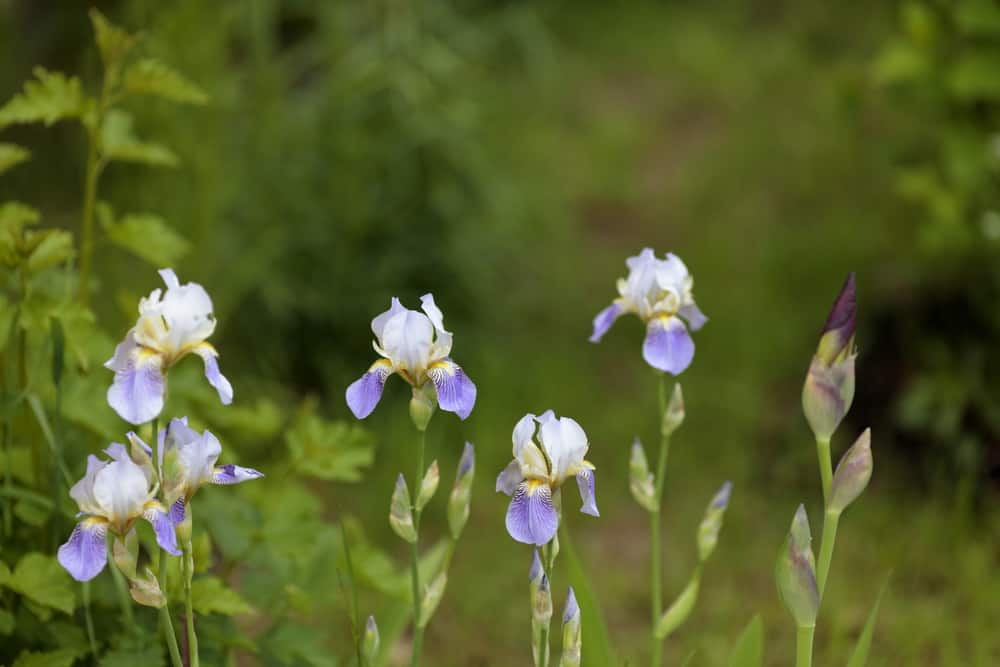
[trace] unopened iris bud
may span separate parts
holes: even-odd
[[[834,304],[823,330],[817,350],[811,363],[803,389],[802,399],[804,413],[816,438],[828,441],[850,408],[853,401],[855,386],[855,369],[856,295],[855,276],[851,272]]]
[[[723,484],[710,503],[699,527],[697,540],[700,560],[703,564],[710,557],[716,546],[726,510],[731,496],[732,483],[728,481]]]
[[[793,519],[790,530],[776,562],[776,579],[779,595],[799,627],[814,627],[819,606],[819,597],[815,569],[815,561],[811,546],[811,534],[807,517],[804,507],[800,505]]]
[[[471,488],[475,473],[475,453],[472,443],[466,442],[462,456],[459,463],[454,484],[449,500],[447,512],[450,532],[453,539],[458,539],[469,517]]]
[[[662,615],[655,629],[655,637],[661,640],[667,637],[685,622],[690,615],[697,600],[700,587],[700,565],[684,589]]]
[[[680,427],[684,420],[685,416],[685,409],[682,391],[680,383],[676,383],[666,409],[662,417],[661,428],[661,434],[665,436],[669,436]]]
[[[366,667],[374,664],[379,649],[380,641],[379,631],[374,616],[369,616],[366,623],[365,630],[362,642],[362,656],[364,664]]]
[[[653,476],[649,471],[647,459],[640,441],[636,439],[632,446],[630,458],[630,491],[636,501],[644,508],[651,512],[658,511],[655,494],[655,481]]]
[[[861,494],[867,486],[872,475],[873,465],[870,429],[866,429],[839,462],[832,480],[830,496],[827,506],[828,511],[839,514]]]
[[[146,606],[157,608],[161,608],[166,605],[166,598],[160,588],[158,581],[152,571],[146,567],[145,576],[130,579],[130,593],[132,598],[139,604]]]
[[[440,476],[438,464],[435,459],[428,468],[421,483],[416,503],[416,507],[418,511],[422,510],[436,492],[439,484]]]
[[[533,592],[532,609],[532,615],[533,621],[547,626],[551,620],[553,608],[549,580],[547,576],[543,573],[538,585]]]
[[[581,657],[582,639],[580,610],[572,587],[570,586],[563,616],[563,631],[562,654],[559,667],[579,667],[581,663]]]
[[[401,473],[398,477],[391,501],[389,520],[391,526],[396,534],[406,541],[412,544],[418,540],[413,520],[410,496],[406,482]]]
[[[409,410],[411,419],[418,431],[425,431],[436,408],[437,404],[435,393],[434,385],[429,383],[419,387],[413,387],[412,396],[409,406]]]
[[[441,601],[447,585],[447,571],[441,571],[431,582],[425,591],[424,596],[421,602],[420,627],[425,627],[435,612]]]

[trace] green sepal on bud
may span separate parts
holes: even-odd
[[[676,383],[668,403],[666,410],[662,416],[661,427],[661,435],[668,437],[681,426],[685,418],[685,408],[682,390],[680,383]]]
[[[395,533],[408,543],[416,543],[417,535],[413,519],[410,495],[404,476],[400,474],[397,479],[391,502],[389,520],[391,526]]]
[[[369,667],[375,664],[380,645],[380,637],[378,627],[374,617],[370,615],[367,620],[364,633],[362,640],[362,659],[364,667]]]
[[[149,568],[146,568],[144,576],[140,577],[130,578],[130,594],[134,601],[141,605],[157,608],[163,608],[166,604],[166,597],[163,593],[155,576]]]
[[[701,566],[699,565],[683,590],[662,615],[655,628],[654,636],[661,641],[671,634],[687,620],[691,613],[697,600],[700,588]]]
[[[448,579],[447,572],[442,570],[431,582],[427,587],[424,593],[421,603],[420,620],[419,627],[425,627],[437,609],[444,595]]]
[[[697,540],[700,562],[705,563],[713,552],[717,544],[725,513],[730,500],[732,489],[732,482],[726,481],[715,495],[707,508],[698,530]]]
[[[138,538],[136,532],[132,530],[123,538],[115,534],[112,549],[112,556],[115,564],[125,577],[132,580],[137,578],[138,542]]]
[[[813,627],[815,623],[819,607],[819,595],[817,585],[814,556],[811,547],[811,534],[804,506],[800,505],[793,519],[790,530],[776,562],[775,576],[779,595],[799,627]]]
[[[435,459],[428,468],[422,481],[419,490],[416,503],[416,507],[418,511],[422,510],[435,494],[439,484],[440,478],[439,466]]]
[[[580,667],[581,662],[582,644],[581,617],[580,610],[572,587],[569,587],[563,618],[562,652],[560,662],[560,667]]]
[[[421,387],[414,387],[412,391],[412,397],[409,406],[410,417],[417,430],[422,432],[426,430],[437,406],[436,393],[433,383],[427,382]]]
[[[650,473],[646,456],[642,445],[638,438],[634,442],[631,449],[629,470],[630,474],[630,492],[638,504],[649,512],[657,512],[658,508],[655,495],[655,483],[654,476]]]
[[[859,496],[865,490],[872,476],[873,466],[870,429],[866,429],[844,455],[838,464],[832,480],[830,495],[827,505],[827,511],[839,514]]]
[[[473,443],[466,442],[458,467],[455,480],[448,503],[447,513],[450,533],[453,540],[458,540],[469,518],[471,489],[475,473],[475,453]]]

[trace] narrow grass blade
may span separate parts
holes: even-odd
[[[868,657],[872,642],[874,630],[882,599],[889,583],[888,575],[880,589],[861,634],[859,637],[853,653],[846,667],[865,667]]]
[[[569,531],[564,529],[560,533],[560,543],[569,573],[569,585],[572,585],[581,611],[583,640],[582,663],[583,667],[603,667],[619,664],[615,657],[608,630],[599,604],[570,538]]]
[[[750,621],[744,629],[736,643],[727,663],[728,667],[760,667],[763,663],[763,640],[764,632],[761,618],[758,613]]]

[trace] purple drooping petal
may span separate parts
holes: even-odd
[[[231,405],[234,396],[233,387],[229,381],[221,372],[219,366],[217,352],[216,354],[213,349],[211,354],[201,354],[204,364],[205,376],[212,387],[215,388],[223,405]]]
[[[595,486],[595,478],[594,471],[584,467],[576,476],[578,486],[583,504],[580,512],[596,517],[600,516],[596,503]]]
[[[59,562],[70,574],[76,581],[89,581],[102,571],[106,564],[107,558],[106,525],[102,520],[86,519],[76,525],[68,541],[59,548],[57,556]]]
[[[389,362],[381,360],[374,364],[364,375],[349,386],[346,391],[346,401],[350,409],[357,419],[363,419],[370,415],[380,400],[382,395],[386,379],[392,372]]]
[[[508,496],[512,496],[524,479],[520,463],[515,459],[499,474],[496,483],[496,491],[501,492]]]
[[[149,504],[143,514],[143,517],[150,522],[153,527],[157,542],[162,549],[168,553],[178,557],[181,553],[177,545],[177,540],[174,525],[171,519],[158,503],[154,502]]]
[[[211,480],[213,484],[226,485],[236,484],[264,477],[263,473],[253,469],[229,464],[215,467]]]
[[[171,523],[176,526],[184,521],[186,514],[186,503],[184,497],[177,499],[171,506],[168,516]]]
[[[116,369],[114,381],[107,393],[107,399],[112,408],[124,419],[133,424],[141,424],[151,420],[160,414],[164,403],[165,382],[161,370],[161,357],[136,346],[120,370]],[[110,363],[117,362],[120,355],[118,350]]]
[[[470,415],[476,401],[477,391],[476,385],[472,382],[459,366],[450,360],[444,360],[435,364],[429,369],[428,374],[435,386],[437,393],[438,403],[442,410],[453,412],[464,420]]]
[[[550,487],[546,484],[533,481],[526,481],[519,485],[512,498],[506,517],[506,527],[510,535],[518,542],[540,546],[547,544],[556,534],[558,527],[558,515],[552,503]]]
[[[688,325],[692,331],[699,331],[709,319],[705,316],[697,305],[693,302],[688,305],[681,307],[678,314],[687,321]]]
[[[617,304],[613,303],[598,313],[593,320],[593,332],[588,342],[598,343],[615,321],[623,312],[621,307]]]
[[[688,367],[693,359],[695,348],[694,343],[683,322],[678,317],[662,317],[651,320],[647,326],[647,333],[643,346],[643,356],[646,362],[656,369],[678,375]]]

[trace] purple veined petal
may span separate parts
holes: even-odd
[[[231,464],[227,464],[215,467],[212,477],[212,483],[219,485],[230,485],[261,478],[264,474],[254,469],[238,466]]]
[[[182,555],[177,545],[177,540],[174,525],[169,516],[158,502],[153,501],[148,503],[144,511],[143,516],[153,527],[157,542],[162,549],[168,553],[175,556]]]
[[[125,460],[131,460],[128,450],[122,443],[111,443],[103,452],[113,459],[118,461]],[[131,431],[129,435],[134,435]]]
[[[683,322],[678,317],[661,317],[651,320],[647,326],[647,333],[643,346],[643,357],[648,364],[656,369],[678,375],[688,367],[693,359],[695,348],[694,343]]]
[[[161,371],[162,361],[161,357],[136,345],[132,350],[126,363],[120,369],[116,369],[114,380],[107,393],[107,399],[112,408],[124,419],[133,424],[141,424],[149,421],[160,414],[164,401],[165,382]],[[108,363],[117,362],[118,351],[115,357]]]
[[[581,512],[599,518],[600,514],[596,504],[595,485],[595,478],[594,471],[589,468],[585,468],[576,475],[578,486],[583,504],[581,508]]]
[[[218,362],[218,353],[213,346],[207,343],[201,343],[193,351],[203,359],[204,364],[205,376],[211,386],[215,388],[223,405],[229,405],[232,403],[234,394],[232,386],[228,379],[221,373]]]
[[[613,303],[599,312],[593,320],[593,332],[588,341],[594,343],[599,342],[615,321],[623,312],[622,308],[617,303]]]
[[[176,526],[184,521],[186,514],[186,500],[182,497],[176,500],[171,506],[168,516],[171,523]]]
[[[364,375],[349,386],[346,391],[346,403],[356,418],[363,419],[371,414],[381,398],[386,380],[393,372],[389,361],[382,359],[375,362]]]
[[[681,307],[678,314],[687,321],[688,325],[692,331],[699,331],[709,319],[705,316],[697,305],[693,302],[689,304]]]
[[[75,579],[82,582],[91,580],[104,569],[107,559],[107,545],[106,541],[107,527],[105,521],[89,518],[82,521],[76,525],[68,541],[59,548],[57,556],[59,562],[70,574]]]
[[[501,492],[508,496],[512,496],[524,479],[520,463],[515,459],[499,474],[496,483],[496,492]]]
[[[464,421],[471,413],[477,397],[477,389],[475,385],[458,365],[447,359],[432,365],[428,372],[429,376],[434,384],[437,392],[438,403],[441,409],[455,413]]]
[[[558,515],[552,503],[549,485],[535,481],[525,481],[520,484],[513,495],[506,517],[506,527],[510,535],[518,542],[540,546],[547,544],[556,534],[558,527]]]

